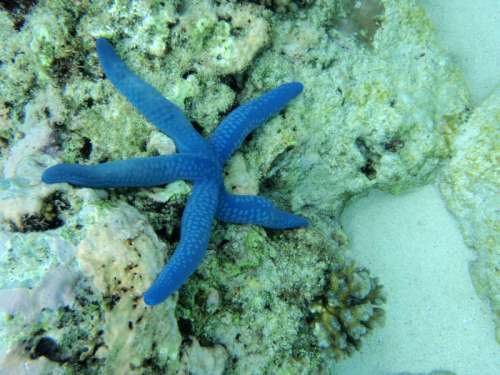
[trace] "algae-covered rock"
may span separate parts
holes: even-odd
[[[228,356],[227,352],[224,347],[220,345],[216,345],[212,347],[202,347],[195,338],[191,338],[191,344],[186,346],[183,358],[183,363],[184,368],[178,374],[207,375],[222,375],[224,372],[227,364]]]
[[[2,325],[6,331],[2,339],[5,351],[0,358],[1,366],[13,370],[25,366],[40,368],[40,373],[102,373],[155,374],[159,371],[173,373],[179,367],[179,348],[181,341],[174,314],[175,300],[171,299],[157,309],[147,308],[142,301],[142,293],[152,281],[163,262],[163,246],[143,216],[135,209],[125,204],[116,207],[107,205],[85,208],[62,228],[50,232],[10,235],[2,252],[1,270],[11,272],[2,279],[0,295],[2,302]],[[44,366],[46,358],[59,366]]]
[[[223,344],[233,361],[228,361],[227,374],[279,373],[277,369],[282,369],[283,373],[297,373],[302,368],[310,372],[323,366],[316,338],[313,333],[314,324],[308,320],[312,314],[309,309],[316,297],[322,294],[326,274],[333,261],[333,249],[318,231],[300,229],[293,232],[268,234],[261,228],[230,226],[219,230],[199,271],[185,287],[179,298],[178,308],[184,333],[198,337],[202,342]]]
[[[5,143],[12,143],[11,147],[5,147],[0,164],[2,175],[0,179],[0,226],[7,225],[18,231],[31,231],[53,229],[62,224],[58,217],[58,211],[65,205],[64,200],[58,194],[54,186],[40,186],[40,175],[45,168],[54,162],[54,157],[43,152],[51,146],[54,136],[53,127],[64,118],[66,109],[56,88],[48,85],[45,89],[37,90],[34,98],[25,107],[22,122],[7,116],[7,112],[0,114],[0,123],[6,124],[4,129],[7,134],[16,123],[15,135],[11,140],[6,134]]]
[[[286,114],[277,117],[255,132],[245,157],[250,171],[257,168],[262,177],[262,191],[281,203],[316,220],[327,232],[332,230],[331,220],[336,218],[348,198],[374,187],[398,193],[412,185],[424,183],[432,178],[434,170],[450,152],[447,133],[463,121],[467,113],[467,93],[461,74],[437,46],[431,27],[424,13],[411,2],[382,1],[384,14],[369,49],[351,34],[328,26],[337,19],[335,2],[319,2],[301,13],[304,17],[276,22],[274,44],[253,64],[242,98],[246,99],[278,82],[296,80],[305,84],[304,93],[287,108]],[[375,7],[373,16],[380,19],[380,7]]]
[[[500,344],[500,190],[500,89],[497,89],[485,102],[475,109],[468,122],[458,128],[458,135],[453,144],[453,156],[443,172],[440,187],[449,208],[458,219],[465,242],[477,252],[477,258],[472,264],[470,269],[475,288],[480,296],[486,297],[489,301],[494,314],[496,327],[496,340]]]

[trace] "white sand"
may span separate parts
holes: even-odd
[[[391,375],[406,371],[420,373],[440,369],[452,370],[459,375],[500,375],[500,346],[494,341],[494,328],[490,311],[486,303],[480,300],[473,289],[468,270],[468,262],[474,258],[473,252],[465,246],[455,221],[446,208],[435,186],[427,186],[397,197],[376,191],[350,205],[343,215],[343,224],[351,241],[351,255],[361,265],[367,266],[374,276],[378,276],[384,285],[388,296],[386,325],[365,341],[361,352],[335,366],[335,375]]]
[[[419,4],[424,7],[436,27],[437,34],[442,45],[446,47],[451,56],[464,72],[464,76],[471,92],[472,101],[475,106],[482,102],[500,82],[500,0],[418,0]]]

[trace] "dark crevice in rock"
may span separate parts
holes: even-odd
[[[83,137],[83,144],[80,150],[80,154],[83,159],[89,159],[92,151],[92,144],[90,139],[86,137]]]
[[[30,356],[33,360],[42,356],[43,356],[52,361],[62,363],[66,362],[67,358],[64,357],[61,349],[59,344],[52,337],[44,336],[38,341],[33,350]]]
[[[234,91],[237,96],[241,93],[244,88],[246,82],[247,76],[248,75],[236,74],[230,74],[223,76],[220,78],[222,83],[226,84],[228,86]]]
[[[384,149],[390,152],[397,152],[403,148],[404,146],[404,141],[398,138],[394,138],[383,144]]]
[[[365,163],[361,166],[360,170],[367,178],[371,180],[377,178],[377,172],[376,168],[380,157],[377,153],[370,149],[364,139],[360,137],[358,137],[355,142],[358,149],[365,159]]]
[[[37,0],[0,0],[0,7],[11,14],[14,20],[14,26],[17,31],[21,30],[24,25],[25,19],[28,13],[30,12],[31,8],[37,4]]]
[[[224,112],[220,114],[222,119],[223,118],[232,111],[244,103],[237,99],[241,96],[241,95],[247,83],[249,75],[248,69],[244,71],[236,74],[230,74],[220,77],[221,82],[231,88],[235,94],[236,99],[228,109]],[[255,56],[256,59],[259,54]]]
[[[287,2],[280,1],[274,0],[251,0],[247,2],[255,3],[261,5],[275,13],[279,13],[292,12],[302,10],[312,5],[315,0],[295,0]]]
[[[116,189],[116,192],[121,192],[115,199],[120,200],[125,199],[129,204],[133,206],[145,215],[149,224],[153,227],[153,229],[160,240],[174,244],[180,240],[180,225],[183,209],[187,201],[187,197],[179,197],[179,199],[174,199],[167,202],[159,202],[144,196],[138,196],[136,192],[132,193],[130,189]]]
[[[182,336],[186,338],[193,335],[194,333],[193,326],[190,320],[182,317],[178,319],[178,324],[179,330]]]
[[[189,69],[185,71],[181,76],[183,79],[187,79],[189,76],[194,75],[197,73],[196,70],[192,69]]]
[[[193,127],[198,133],[202,135],[204,133],[204,129],[203,128],[199,123],[195,121],[191,121]],[[188,113],[191,111],[187,111]]]
[[[58,228],[64,225],[64,222],[60,216],[61,211],[66,210],[71,206],[64,196],[62,192],[56,191],[48,196],[43,200],[41,212],[33,215],[22,215],[20,228],[15,223],[11,223],[12,231],[19,232],[36,232],[50,230]]]

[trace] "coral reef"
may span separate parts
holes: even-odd
[[[192,282],[187,284],[179,297],[178,308],[181,334],[198,337],[201,343],[223,345],[232,359],[227,366],[227,374],[300,373],[299,369],[317,369],[323,366],[316,338],[313,333],[313,325],[306,322],[310,314],[309,309],[315,297],[323,293],[324,276],[333,260],[331,247],[318,231],[301,230],[268,235],[261,227],[240,227],[226,228],[219,227],[219,232],[209,248],[205,261],[200,267]]]
[[[11,269],[12,275],[6,275],[10,285],[2,285],[1,298],[6,337],[11,344],[9,351],[1,356],[3,366],[15,372],[24,367],[42,366],[38,360],[42,356],[59,365],[55,368],[47,365],[41,373],[94,373],[98,370],[104,373],[120,373],[154,374],[163,371],[175,372],[179,365],[179,350],[181,339],[174,314],[175,301],[171,300],[158,309],[147,309],[140,301],[145,286],[151,282],[161,263],[163,246],[139,212],[123,202],[119,205],[87,206],[61,228],[45,233],[19,234],[11,239],[8,249],[2,250],[2,269]],[[42,267],[27,263],[24,254],[36,251],[37,261]],[[15,286],[25,284],[25,289]],[[162,341],[168,336],[168,342]]]
[[[452,148],[453,137],[468,114],[466,90],[459,72],[437,46],[429,21],[413,1],[361,1],[351,8],[348,1],[227,1],[200,0],[135,2],[43,0],[14,9],[0,9],[0,88],[1,197],[11,200],[0,208],[0,261],[2,301],[13,301],[0,312],[0,366],[21,374],[26,367],[33,373],[202,373],[207,371],[244,374],[266,373],[281,374],[328,373],[330,362],[322,356],[312,306],[323,296],[330,280],[349,280],[342,262],[341,248],[348,242],[336,219],[349,198],[375,187],[395,193],[429,180]],[[182,109],[205,137],[233,107],[285,81],[303,81],[304,94],[250,138],[225,168],[227,190],[238,193],[267,195],[283,209],[292,209],[312,219],[313,228],[284,234],[253,227],[217,224],[204,262],[178,296],[153,309],[146,309],[139,297],[178,242],[181,211],[191,187],[182,182],[149,191],[91,191],[62,185],[42,190],[39,179],[43,169],[58,162],[96,163],[135,156],[149,156],[175,151],[171,141],[156,131],[103,79],[94,50],[96,37],[108,37],[131,68]],[[380,290],[365,270],[354,271],[351,284]],[[370,308],[343,299],[357,316]],[[329,339],[330,349],[343,352],[342,341]],[[362,329],[348,334],[357,339]]]
[[[272,10],[277,12],[298,11],[302,8],[307,7],[314,3],[314,0],[254,0],[256,2],[263,5]]]
[[[183,358],[183,363],[185,371],[180,373],[182,375],[186,374],[199,375],[223,375],[228,357],[227,351],[220,345],[216,345],[213,347],[202,347],[195,338],[191,338],[191,344],[186,346]]]
[[[458,134],[453,143],[453,155],[448,165],[444,168],[440,183],[440,188],[447,202],[448,207],[458,219],[465,242],[471,247],[476,250],[477,258],[472,264],[470,269],[475,288],[480,296],[486,297],[489,301],[495,318],[496,330],[496,340],[500,345],[500,198],[499,194],[500,188],[500,87],[481,105],[475,109],[470,118],[464,125],[455,130]]]
[[[252,67],[243,97],[275,81],[293,77],[304,83],[305,88],[302,98],[288,108],[286,118],[277,118],[264,128],[257,130],[250,145],[251,151],[245,154],[249,170],[262,175],[264,193],[313,219],[328,233],[334,232],[336,219],[348,198],[374,187],[396,193],[410,186],[423,183],[433,178],[433,173],[450,151],[447,132],[462,122],[467,116],[467,92],[460,73],[435,45],[432,30],[424,13],[407,2],[384,1],[385,13],[384,20],[375,34],[371,48],[361,47],[349,33],[326,28],[332,20],[335,8],[312,6],[300,20],[285,20],[276,26],[277,32],[272,47],[264,52]]]
[[[324,348],[329,348],[336,361],[340,360],[360,349],[363,337],[369,333],[375,326],[383,324],[384,314],[382,307],[385,301],[385,296],[377,279],[370,276],[369,271],[356,266],[352,260],[336,259],[327,284],[323,300],[313,305],[311,309],[314,315],[315,323],[315,332],[318,337],[319,345]]]
[[[213,218],[232,223],[260,225],[270,229],[292,229],[309,225],[306,219],[277,209],[272,202],[262,197],[234,195],[225,191],[222,174],[225,162],[241,144],[249,133],[279,112],[304,89],[298,82],[286,83],[231,111],[207,139],[202,138],[194,129],[182,112],[150,85],[136,76],[116,54],[107,39],[99,38],[95,43],[100,62],[107,77],[114,85],[136,108],[145,117],[163,133],[174,140],[179,152],[174,155],[126,159],[91,165],[61,163],[50,167],[43,172],[41,179],[46,184],[67,183],[77,187],[103,188],[152,187],[165,185],[176,180],[187,180],[193,183],[192,193],[187,202],[181,224],[181,235],[177,249],[148,290],[144,292],[144,302],[149,305],[159,304],[180,288],[203,260],[210,237]]]

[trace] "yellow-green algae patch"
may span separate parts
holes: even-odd
[[[477,258],[472,264],[470,269],[474,285],[479,295],[485,297],[489,300],[494,316],[496,327],[496,340],[500,345],[500,184],[500,88],[497,88],[485,102],[475,109],[468,121],[457,129],[458,134],[452,145],[453,149],[452,158],[444,170],[440,183],[440,187],[449,208],[459,221],[461,231],[468,246],[476,250]]]

